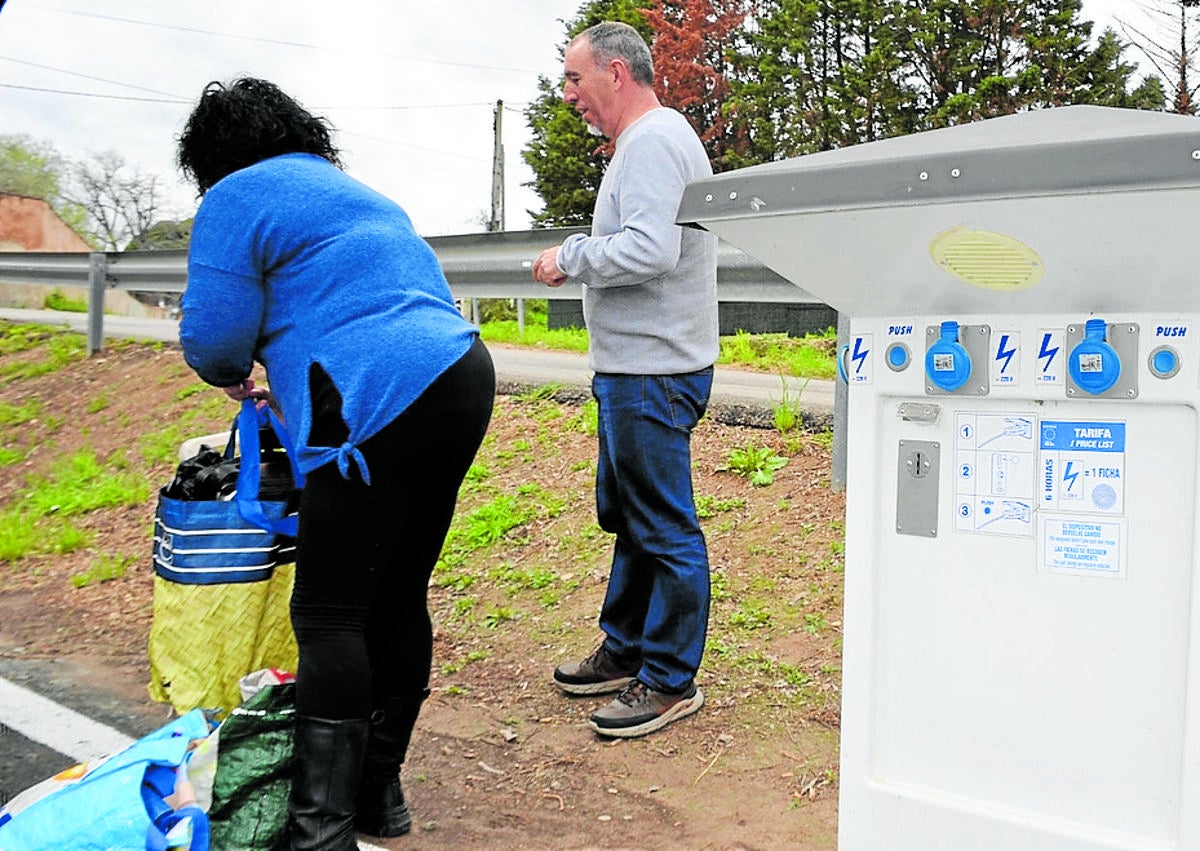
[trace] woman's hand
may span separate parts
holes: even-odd
[[[257,387],[253,379],[247,378],[239,384],[221,388],[228,397],[238,402],[248,399],[256,399],[256,409],[261,410],[268,405],[282,421],[282,412],[269,389],[265,387]]]
[[[262,399],[271,397],[268,389],[256,387],[254,379],[248,378],[237,384],[221,388],[228,397],[236,401],[242,401],[248,398]]]

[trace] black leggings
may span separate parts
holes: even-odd
[[[360,446],[369,468],[372,485],[364,485],[352,465],[351,479],[344,479],[332,462],[308,474],[301,497],[296,579],[290,612],[299,647],[296,712],[301,715],[333,719],[364,719],[387,698],[418,696],[428,684],[432,655],[432,629],[427,604],[428,583],[453,516],[459,488],[487,429],[494,401],[495,379],[491,357],[478,339],[472,349],[440,377],[399,417]]]

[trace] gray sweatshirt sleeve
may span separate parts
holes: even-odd
[[[666,275],[676,267],[680,258],[682,228],[675,224],[678,206],[689,177],[677,146],[659,133],[637,135],[613,166],[620,172],[612,175],[603,184],[596,208],[595,236],[573,235],[565,241],[558,256],[558,264],[564,273],[583,280],[591,287],[602,288],[634,285]]]

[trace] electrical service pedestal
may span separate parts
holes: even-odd
[[[851,318],[839,368],[849,385],[844,649],[839,834],[842,851],[956,849],[1200,849],[1200,592],[1196,580],[1198,402],[1200,398],[1200,122],[1191,117],[1093,107],[1067,107],[1005,117],[730,172],[691,184],[680,208],[680,222],[706,227]]]

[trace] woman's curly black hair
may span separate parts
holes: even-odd
[[[184,176],[195,183],[201,196],[226,175],[271,157],[289,153],[310,153],[323,157],[336,166],[342,167],[338,150],[333,144],[329,124],[324,118],[313,115],[274,84],[260,79],[243,77],[226,84],[215,81],[207,85],[178,139],[177,163]]]

